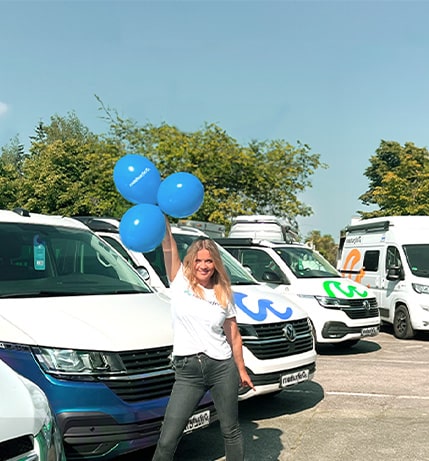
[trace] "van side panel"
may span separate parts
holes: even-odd
[[[395,216],[362,220],[352,225],[347,229],[339,266],[339,270],[342,276],[358,281],[372,289],[376,295],[382,320],[393,324],[395,335],[403,338],[412,337],[412,330],[429,330],[429,264],[424,257],[416,258],[417,248],[425,254],[429,251],[429,216]],[[401,322],[406,330],[401,337]]]

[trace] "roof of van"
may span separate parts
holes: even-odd
[[[75,219],[83,223],[93,231],[118,232],[119,228],[120,220],[114,218],[108,217],[86,216],[74,216],[74,220]]]
[[[13,210],[0,210],[0,222],[19,223],[29,223],[56,226],[70,227],[82,229],[87,229],[87,227],[82,223],[72,218],[59,215],[51,215],[35,213],[30,212],[22,208],[17,208]]]
[[[289,247],[307,248],[310,249],[309,246],[302,243],[297,242],[271,241],[265,239],[261,239],[249,237],[230,237],[226,238],[214,238],[214,240],[222,246],[226,246],[249,247],[254,246],[270,248]]]
[[[346,231],[363,231],[367,230],[380,231],[384,231],[388,230],[390,226],[413,229],[415,225],[421,228],[429,228],[429,216],[403,215],[405,216],[387,216],[379,217],[357,220],[353,220],[351,225],[346,227]]]
[[[275,216],[271,215],[242,215],[232,218],[232,222],[235,223],[243,222],[244,223],[264,222],[265,223],[280,223],[280,219]]]
[[[120,220],[114,218],[108,217],[86,216],[75,216],[74,219],[79,221],[83,223],[88,227],[95,232],[107,232],[118,233],[119,231]],[[173,224],[172,223],[171,228],[173,233],[178,234],[190,235],[207,236],[207,234],[203,232],[198,229],[186,226],[184,227],[180,227]]]

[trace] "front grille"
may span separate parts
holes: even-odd
[[[306,318],[294,321],[252,325],[256,332],[257,339],[243,337],[243,343],[250,351],[256,357],[261,360],[274,359],[306,352],[312,350],[313,346],[313,338],[310,327]],[[294,341],[290,341],[285,335],[284,330],[287,324],[293,325],[296,333],[296,337]]]
[[[0,442],[0,461],[10,460],[15,458],[23,460],[30,459],[36,459],[36,455],[33,451],[33,437],[29,435],[27,436],[23,436],[2,442]]]
[[[367,300],[355,299],[346,301],[350,306],[344,307],[341,310],[346,313],[347,316],[352,319],[361,319],[377,317],[379,314],[379,310],[377,306],[377,302],[375,298],[371,298]],[[369,308],[364,305],[364,304],[368,300],[370,304]]]
[[[122,352],[119,353],[121,359],[128,373],[146,373],[161,369],[170,368],[170,357],[172,353],[172,346],[168,346],[164,347],[142,350]]]
[[[120,376],[106,379],[100,378],[115,394],[123,400],[130,403],[152,399],[166,397],[170,395],[174,381],[174,373],[170,364],[170,358],[172,351],[172,346],[167,347],[123,352],[119,353],[126,370],[126,376]]]

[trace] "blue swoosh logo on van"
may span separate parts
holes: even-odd
[[[286,307],[285,312],[280,312],[272,306],[272,301],[267,299],[258,299],[258,312],[254,312],[245,306],[244,299],[249,296],[243,293],[238,292],[234,292],[234,299],[236,306],[248,315],[248,316],[257,321],[265,320],[269,311],[271,312],[280,319],[285,320],[291,317],[293,313],[292,307]]]

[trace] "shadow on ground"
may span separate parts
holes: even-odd
[[[292,415],[314,407],[324,398],[323,388],[317,382],[311,381],[294,386],[275,395],[270,394],[265,396],[252,398],[239,403],[240,423],[247,450],[246,461],[277,461],[284,448],[282,442],[283,431],[276,427],[267,427],[267,420],[273,419],[283,415]],[[207,429],[189,435],[182,440],[178,448],[175,460],[180,461],[207,461],[224,460],[224,446],[218,422]],[[258,421],[264,420],[264,427],[259,426]]]

